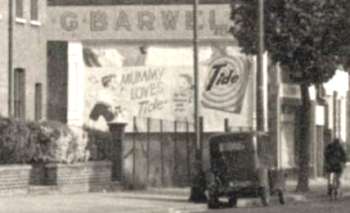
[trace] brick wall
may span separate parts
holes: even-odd
[[[45,166],[46,170],[46,183],[49,185],[56,185],[59,191],[64,192],[70,193],[77,192],[90,192],[97,191],[110,190],[111,184],[111,162],[105,161],[101,161],[99,162],[92,162],[69,164],[49,164]]]
[[[26,194],[28,192],[28,188],[30,179],[31,166],[27,165],[4,165],[0,166],[0,195],[22,194]]]

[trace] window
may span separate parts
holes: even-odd
[[[40,83],[36,83],[35,86],[35,120],[37,121],[41,120],[42,116],[42,84]]]
[[[15,10],[16,16],[16,18],[24,18],[24,7],[23,0],[16,0]]]
[[[14,74],[14,117],[16,118],[25,119],[25,92],[26,94],[25,87],[25,70],[21,68],[16,68]]]
[[[39,19],[39,15],[38,0],[31,0],[30,3],[31,3],[30,6],[30,17],[32,21],[38,21]]]

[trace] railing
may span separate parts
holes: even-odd
[[[173,121],[149,118],[140,118],[134,117],[131,124],[129,122],[129,131],[127,131],[123,142],[124,170],[126,185],[132,188],[142,188],[148,186],[164,186],[162,187],[174,186],[181,187],[190,185],[193,174],[193,166],[195,159],[195,153],[196,147],[194,129],[193,123],[184,121]],[[96,154],[94,155],[96,159],[110,159],[111,141],[111,137],[109,133],[91,130],[89,134],[89,144],[96,147],[90,150],[96,149]],[[203,150],[203,159],[208,162],[208,139],[211,135],[219,132],[202,132]],[[225,119],[225,131],[234,132],[251,131],[250,127],[243,127],[229,128]]]

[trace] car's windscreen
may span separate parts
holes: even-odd
[[[220,152],[224,152],[241,151],[245,151],[243,150],[247,149],[246,144],[245,146],[244,141],[236,141],[233,143],[220,143],[219,146],[219,150]]]
[[[255,159],[254,158],[254,151],[247,145],[249,144],[242,141],[236,141],[233,143],[220,143],[219,146],[219,152],[218,157],[221,158],[221,162],[225,162],[226,166],[230,169],[250,168],[254,168]]]

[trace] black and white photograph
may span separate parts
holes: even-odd
[[[0,213],[281,213],[350,213],[350,148],[350,29],[350,0],[0,0]]]

